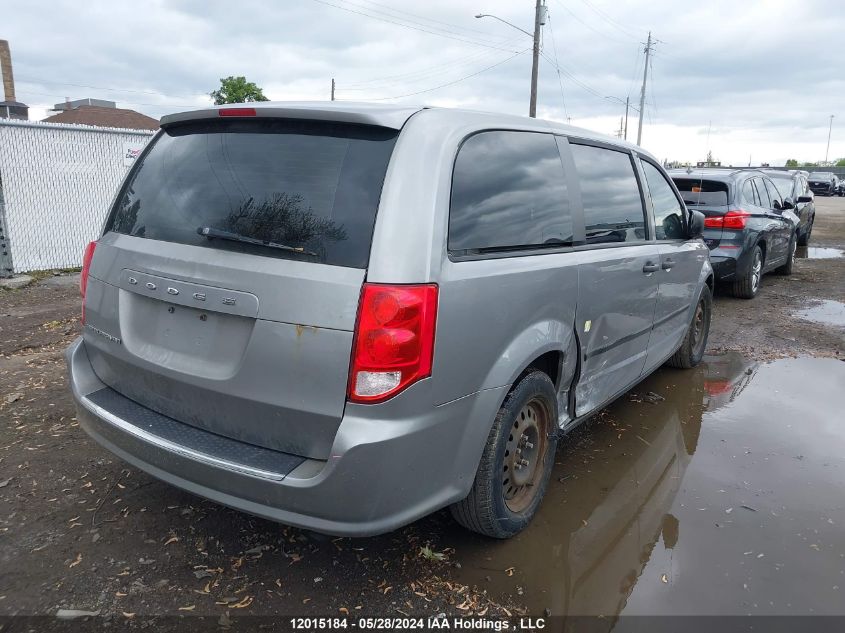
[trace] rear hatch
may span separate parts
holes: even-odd
[[[104,383],[129,399],[189,425],[252,444],[318,459],[327,459],[345,404],[348,369],[359,295],[364,280],[382,185],[398,131],[371,125],[262,117],[256,118],[219,118],[176,122],[162,130],[133,169],[116,200],[92,262],[85,303],[85,343],[94,370]]]
[[[721,218],[730,210],[729,201],[730,192],[728,183],[722,181],[697,178],[688,178],[672,177],[688,208],[699,211],[705,216],[705,226],[703,236],[704,241],[711,250],[717,248],[722,238],[723,230],[721,226],[712,226],[718,222],[708,221],[708,218]]]

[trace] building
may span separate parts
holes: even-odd
[[[58,113],[44,119],[47,123],[79,124],[100,127],[146,130],[159,130],[159,121],[134,110],[117,108],[115,102],[97,99],[85,98],[58,104],[53,109]]]

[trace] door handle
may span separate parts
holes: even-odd
[[[660,268],[660,266],[648,260],[642,269],[644,273],[652,273],[658,271]]]
[[[667,271],[671,269],[671,268],[675,266],[675,261],[672,259],[665,259],[662,263],[662,268]]]

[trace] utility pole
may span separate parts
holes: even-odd
[[[645,49],[645,59],[643,79],[640,98],[640,106],[637,141],[637,145],[641,144],[643,120],[645,111],[644,109],[645,105],[646,85],[652,42],[651,32],[649,31],[647,43]]]
[[[331,101],[335,101],[335,80],[333,77],[331,80]]]
[[[545,21],[543,13],[545,8],[543,5],[543,0],[536,0],[534,29],[533,40],[533,57],[530,96],[529,117],[536,118],[537,90],[539,63],[540,44],[541,26]]]
[[[826,152],[825,157],[825,163],[827,163],[828,162],[830,142],[832,130],[832,124],[834,117],[834,115],[830,115],[829,134],[828,136]]]
[[[624,140],[627,140],[628,126],[629,101],[630,100],[629,96],[626,96],[625,120],[624,127]]]

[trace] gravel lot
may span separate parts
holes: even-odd
[[[608,563],[606,585],[624,597],[613,604],[557,601],[558,579],[526,574],[526,568],[562,554],[554,548],[560,534],[575,534],[594,520],[589,512],[566,514],[553,522],[551,514],[513,543],[503,544],[464,535],[443,511],[394,533],[372,539],[334,539],[286,527],[239,513],[165,485],[119,461],[89,439],[79,428],[65,382],[62,351],[79,334],[79,299],[74,275],[48,276],[21,291],[0,289],[0,615],[51,615],[64,608],[91,611],[112,622],[138,623],[145,615],[208,616],[222,625],[241,615],[446,614],[588,613],[619,614],[628,603],[641,605],[644,613],[665,612],[659,598],[645,600],[642,587],[672,585],[672,576],[645,579],[648,560],[657,561],[671,531],[662,520],[662,545],[649,537],[633,557],[646,560],[632,570]],[[759,363],[798,355],[845,360],[845,328],[797,318],[795,312],[813,307],[836,310],[835,302],[845,302],[845,257],[814,258],[845,250],[845,198],[817,198],[817,218],[808,258],[800,260],[792,277],[766,276],[758,299],[746,302],[717,294],[709,346],[710,362],[703,387],[683,384],[675,371],[664,369],[563,442],[556,479],[547,502],[594,509],[632,478],[627,474],[602,482],[590,468],[598,453],[616,445],[614,463],[626,465],[637,447],[656,445],[661,422],[643,422],[661,413],[690,417],[687,394],[651,405],[638,394],[698,388],[695,465],[703,460],[701,447],[727,441],[706,423],[714,398],[706,384],[730,358],[744,364],[739,375],[757,379]],[[829,558],[837,568],[817,567],[824,583],[842,567],[844,518],[841,504],[825,515],[839,531],[831,532]],[[801,471],[828,484],[843,480],[840,461],[826,469]],[[656,509],[676,517],[684,488],[678,488]],[[799,366],[774,364],[758,374],[779,381]],[[807,370],[829,376],[845,365],[828,360]],[[784,487],[777,502],[784,506],[806,491]],[[727,538],[753,541],[760,522]],[[764,597],[778,579],[762,575],[756,586]],[[703,579],[718,584],[723,576],[704,562]],[[563,550],[567,561],[579,552],[576,538]],[[599,595],[604,585],[585,586],[583,595]],[[684,595],[697,595],[701,587],[683,584]],[[810,609],[820,605],[795,599],[791,604]],[[811,582],[811,570],[792,580]],[[702,392],[710,404],[699,407]],[[732,594],[742,604],[741,588]],[[725,463],[737,461],[726,453]]]

